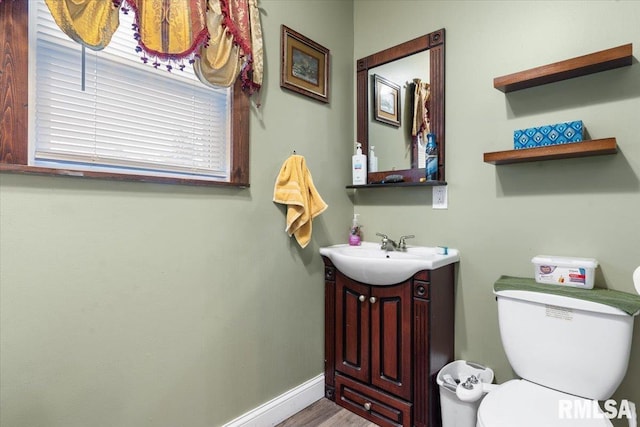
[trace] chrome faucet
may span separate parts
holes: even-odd
[[[398,247],[397,243],[391,239],[389,239],[387,235],[380,233],[376,233],[376,235],[382,237],[381,246],[381,250],[389,251],[393,251],[397,249]]]
[[[396,251],[394,250],[402,251],[406,251],[407,247],[406,243],[406,239],[412,238],[416,237],[413,235],[409,235],[401,236],[398,243],[391,239],[389,239],[387,235],[380,233],[376,233],[376,235],[382,237],[381,246],[381,250],[390,251]]]

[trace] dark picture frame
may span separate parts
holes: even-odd
[[[399,85],[379,75],[374,75],[374,120],[382,122],[396,127],[400,127],[401,121],[400,100],[401,94]]]
[[[284,88],[315,99],[325,103],[329,103],[329,78],[330,50],[282,24],[281,29],[281,79],[280,86]]]

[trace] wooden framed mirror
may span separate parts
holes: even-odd
[[[419,161],[419,148],[416,138],[411,138],[412,120],[405,120],[409,116],[405,107],[400,126],[395,126],[395,137],[383,136],[376,143],[376,153],[384,153],[381,143],[403,152],[402,156],[407,158],[406,164],[398,164],[385,169],[385,161],[379,157],[380,171],[368,173],[367,185],[383,182],[388,175],[401,175],[405,185],[417,184],[434,185],[445,185],[445,99],[444,95],[445,75],[445,29],[443,28],[360,59],[356,62],[357,82],[357,98],[356,102],[357,114],[357,141],[362,144],[363,153],[369,155],[370,138],[374,127],[385,124],[374,123],[373,104],[373,84],[374,76],[385,72],[383,67],[393,66],[402,68],[407,64],[423,64],[428,70],[415,70],[416,73],[424,72],[427,76],[431,91],[428,105],[430,131],[435,134],[439,151],[438,166],[438,181],[422,183],[420,179],[425,177],[425,167]],[[398,82],[404,94],[410,93],[413,84],[411,80]],[[409,134],[409,139],[405,140],[403,135]],[[423,55],[424,59],[418,58],[418,54]]]

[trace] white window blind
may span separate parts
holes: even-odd
[[[43,1],[39,0],[36,8],[31,8],[36,14],[35,86],[35,124],[30,153],[32,164],[60,168],[224,181],[229,181],[230,147],[231,88],[213,89],[201,84],[185,59],[185,71],[180,71],[175,63],[172,72],[167,72],[164,63],[157,69],[141,60],[142,53],[137,52],[132,28],[133,12],[128,15],[120,14],[120,26],[108,47],[97,52],[82,47],[68,38],[57,26]]]

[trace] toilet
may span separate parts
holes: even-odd
[[[604,427],[613,425],[596,402],[609,399],[621,383],[627,370],[631,347],[634,316],[609,305],[566,296],[534,291],[509,289],[494,291],[497,301],[500,333],[504,349],[512,368],[520,378],[505,382],[486,395],[480,404],[477,417],[477,427]]]

